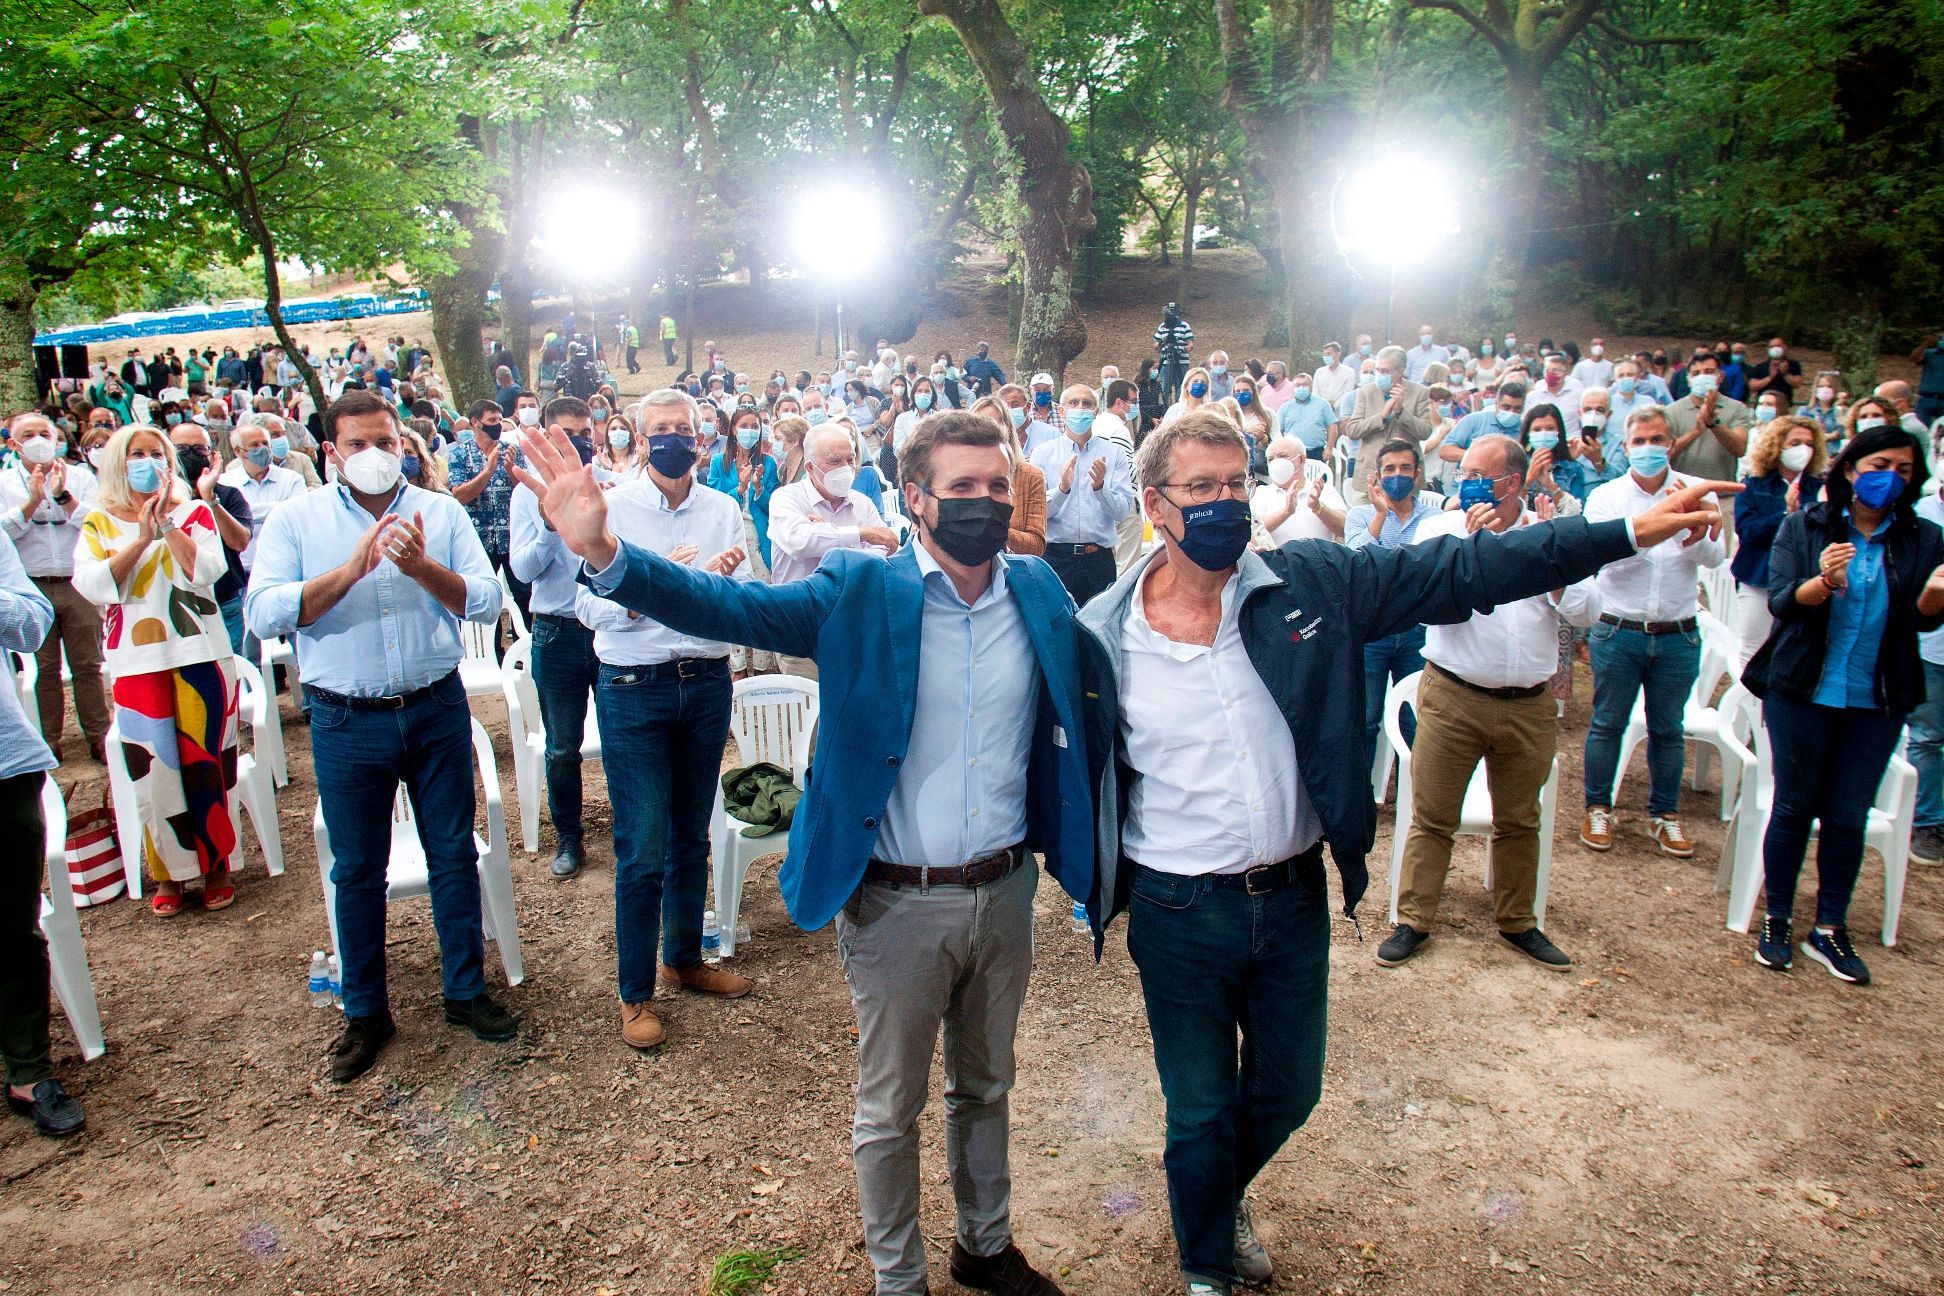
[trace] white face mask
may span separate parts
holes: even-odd
[[[1582,427],[1596,430],[1603,429],[1608,419],[1607,412],[1596,410],[1583,410],[1581,414]]]
[[[1285,486],[1296,477],[1296,466],[1293,461],[1285,458],[1278,458],[1270,461],[1269,470],[1270,479],[1276,486]]]
[[[1825,402],[1829,402],[1833,401],[1835,395],[1834,388],[1827,386],[1822,386],[1817,388],[1815,394],[1818,400]]]
[[[96,447],[87,451],[86,456],[87,460],[94,468],[99,469],[105,452],[105,445]]]
[[[390,491],[399,481],[402,465],[401,457],[377,447],[369,447],[342,459],[340,473],[353,488],[366,495],[378,495]]]
[[[533,427],[538,425],[541,411],[536,407],[529,406],[520,408],[516,415],[517,420],[522,426]]]
[[[1604,347],[1601,345],[1594,345],[1591,349],[1591,355],[1596,358],[1604,356]]]
[[[632,440],[632,435],[626,428],[616,427],[609,430],[607,434],[607,439],[611,449],[618,452],[628,450]]]
[[[823,485],[826,492],[830,495],[842,498],[850,492],[856,479],[856,469],[846,466],[823,472]]]
[[[1780,453],[1779,458],[1782,465],[1788,472],[1800,472],[1805,469],[1813,457],[1813,447],[1806,445],[1792,445],[1784,448]]]
[[[18,443],[19,454],[23,460],[34,465],[45,465],[54,461],[58,456],[58,448],[54,439],[42,435],[21,439]]]

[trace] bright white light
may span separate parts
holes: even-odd
[[[550,195],[541,212],[536,243],[540,260],[555,271],[581,280],[605,280],[621,276],[634,264],[641,252],[641,214],[636,203],[627,193],[585,185]]]
[[[883,215],[875,199],[852,190],[834,188],[807,192],[796,198],[793,219],[797,259],[815,276],[838,281],[854,277],[864,266],[875,260],[883,248],[885,235]]]
[[[1373,162],[1348,178],[1339,196],[1335,215],[1337,243],[1344,252],[1399,268],[1431,257],[1460,228],[1458,220],[1459,190],[1455,175],[1441,164],[1406,155],[1393,155]]]

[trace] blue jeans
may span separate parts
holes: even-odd
[[[1944,828],[1944,666],[1925,660],[1924,665],[1927,701],[1910,712],[1908,756],[1916,770],[1918,781],[1914,823],[1916,827]]]
[[[652,1000],[656,976],[656,937],[659,928],[662,962],[673,968],[695,967],[701,960],[701,926],[709,879],[709,826],[728,730],[732,685],[726,659],[649,667],[600,664],[596,701],[615,822],[616,939],[620,998],[629,1004]],[[689,669],[688,678],[679,677],[678,664]]]
[[[1366,767],[1370,764],[1383,724],[1385,694],[1390,683],[1423,669],[1422,651],[1425,641],[1425,628],[1421,625],[1387,637],[1367,642],[1364,647],[1365,691],[1364,712]],[[1414,739],[1417,724],[1414,711],[1407,707],[1400,718],[1400,730],[1408,746]]]
[[[219,610],[224,622],[233,653],[243,653],[245,639],[245,631],[243,613],[243,595],[239,593],[231,599],[219,604]]]
[[[478,859],[473,835],[476,802],[470,713],[464,688],[455,673],[436,686],[430,695],[397,710],[354,711],[310,693],[310,721],[314,771],[334,859],[332,869],[346,1017],[363,1018],[386,1015],[385,910],[394,798],[401,781],[407,790],[427,862],[431,903],[442,956],[444,996],[465,1001],[485,993]]]
[[[1330,934],[1321,852],[1315,851],[1291,886],[1256,896],[1208,877],[1174,876],[1134,865],[1128,932],[1129,950],[1139,972],[1166,1111],[1165,1167],[1180,1269],[1188,1278],[1228,1286],[1237,1282],[1233,1251],[1236,1208],[1252,1181],[1308,1116],[1320,1098],[1325,1051]]]
[[[1763,853],[1768,915],[1790,918],[1811,827],[1819,820],[1817,924],[1842,926],[1861,866],[1868,812],[1904,725],[1904,713],[1887,713],[1877,708],[1835,708],[1798,701],[1771,692],[1763,704],[1763,719],[1769,731],[1774,775],[1774,802],[1763,842]]]
[[[1589,650],[1595,678],[1593,708],[1584,753],[1584,785],[1586,806],[1610,808],[1621,742],[1637,697],[1644,688],[1650,789],[1647,809],[1654,816],[1675,816],[1679,807],[1680,783],[1684,766],[1684,706],[1699,673],[1700,643],[1698,632],[1649,634],[1600,622],[1589,630]]]
[[[581,755],[590,692],[597,683],[599,663],[593,648],[593,632],[573,618],[539,615],[531,624],[531,662],[545,736],[546,799],[558,845],[579,844],[583,833],[583,809]]]

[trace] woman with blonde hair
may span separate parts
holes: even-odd
[[[778,477],[781,484],[790,485],[802,479],[808,471],[803,446],[809,428],[828,420],[828,415],[821,407],[812,412],[820,417],[780,420],[773,429],[774,442],[772,452],[778,463]]]
[[[450,494],[449,477],[443,457],[433,452],[430,447],[432,438],[436,435],[436,424],[425,418],[413,418],[402,430],[407,449],[402,457],[401,472],[405,480],[412,485],[434,492]]]
[[[1046,491],[1044,471],[1025,460],[1007,403],[994,396],[985,396],[974,402],[969,412],[986,416],[998,425],[1006,437],[1013,463],[1012,492],[1013,510],[1006,549],[1010,553],[1043,556],[1046,548]]]
[[[1266,449],[1275,432],[1271,419],[1261,402],[1259,389],[1255,380],[1246,373],[1234,377],[1231,394],[1223,403],[1235,405],[1239,424],[1250,444],[1250,471],[1257,480],[1265,480],[1268,472]]]
[[[1773,625],[1768,599],[1770,554],[1782,521],[1817,502],[1822,490],[1829,453],[1822,423],[1810,417],[1784,416],[1761,425],[1749,445],[1743,491],[1733,506],[1737,547],[1730,566],[1736,581],[1736,624],[1739,634],[1738,672],[1764,643]]]
[[[73,586],[103,610],[104,659],[110,675],[123,758],[133,776],[142,841],[123,846],[137,850],[156,885],[152,912],[165,917],[181,912],[183,882],[202,878],[204,908],[216,911],[234,902],[229,860],[237,842],[228,804],[235,778],[238,730],[237,685],[231,642],[212,589],[228,569],[212,509],[177,478],[175,450],[162,430],[138,423],[119,431],[102,452],[95,506],[84,519],[75,557]]]
[[[1843,427],[1846,411],[1836,402],[1840,387],[1841,373],[1835,370],[1825,370],[1817,373],[1809,401],[1795,410],[1796,415],[1813,419],[1821,425],[1826,436],[1833,436]]]
[[[1198,410],[1209,404],[1210,378],[1209,370],[1202,366],[1194,366],[1187,370],[1183,378],[1180,398],[1170,405],[1161,420],[1161,426],[1167,426],[1184,415]]]

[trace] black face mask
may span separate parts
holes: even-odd
[[[200,448],[186,447],[178,450],[178,462],[184,480],[193,485],[200,481],[201,476],[210,466],[210,459],[207,453]]]
[[[498,440],[502,425],[498,420],[493,422],[481,422],[477,424],[476,429],[479,435],[489,440]]]
[[[946,498],[934,496],[937,508],[937,522],[929,527],[940,548],[956,561],[967,566],[977,566],[990,560],[998,554],[1008,539],[1013,505],[990,497]]]

